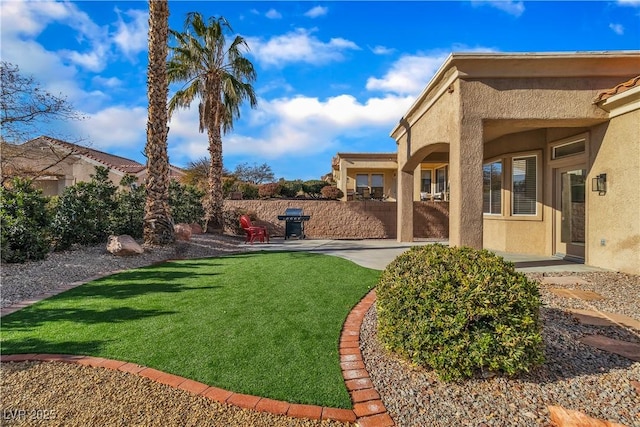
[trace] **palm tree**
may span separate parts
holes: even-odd
[[[240,106],[247,99],[253,109],[258,103],[251,83],[255,81],[256,75],[253,65],[243,54],[249,48],[244,38],[237,36],[228,44],[224,33],[233,32],[227,20],[223,17],[204,19],[200,13],[192,12],[186,16],[184,33],[169,30],[176,41],[176,46],[170,48],[172,55],[168,62],[168,77],[170,83],[184,82],[184,86],[176,92],[169,102],[169,112],[170,116],[177,108],[188,108],[194,99],[199,98],[199,132],[207,132],[210,158],[208,190],[204,201],[206,231],[220,231],[223,225],[222,150],[222,134],[232,130],[234,120],[240,116]]]
[[[169,166],[167,150],[167,113],[168,82],[166,70],[166,63],[168,51],[168,0],[149,0],[148,73],[148,98],[149,102],[148,111],[147,138],[145,153],[147,160],[146,196],[144,219],[144,244],[167,244],[174,241],[174,232],[169,203]]]

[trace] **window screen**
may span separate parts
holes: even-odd
[[[527,157],[513,158],[512,177],[512,192],[513,196],[512,211],[512,215],[536,215],[537,189],[537,161],[536,156]]]
[[[489,214],[501,214],[501,201],[502,179],[502,161],[497,161],[483,166],[483,212]]]

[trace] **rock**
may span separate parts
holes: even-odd
[[[127,235],[113,236],[109,236],[108,242],[106,247],[107,251],[117,256],[127,256],[136,255],[144,253],[143,249],[131,236]]]
[[[623,425],[618,423],[592,418],[581,412],[573,410],[569,410],[558,406],[549,406],[548,408],[550,413],[552,422],[559,427],[626,427]]]
[[[192,234],[203,234],[204,232],[203,228],[198,224],[196,223],[191,223],[190,225]]]
[[[192,230],[191,225],[184,223],[179,223],[174,226],[174,229],[176,240],[185,241],[189,241],[191,238],[192,234]]]

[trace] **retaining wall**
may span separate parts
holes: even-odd
[[[265,200],[224,200],[224,208],[226,212],[237,210],[255,213],[257,219],[256,224],[267,226],[270,236],[284,236],[284,221],[279,221],[276,216],[284,214],[285,210],[290,207],[303,208],[304,214],[312,217],[305,223],[305,233],[308,238],[339,239],[395,239],[397,235],[397,207],[395,202],[365,201],[352,201],[348,202],[317,200],[294,200],[269,199]],[[448,238],[449,218],[449,204],[445,202],[414,202],[414,238],[423,238],[444,239]],[[235,232],[228,225],[225,232]]]

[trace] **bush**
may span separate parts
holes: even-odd
[[[50,217],[46,207],[47,199],[42,195],[42,191],[33,188],[29,181],[15,177],[11,183],[11,188],[0,187],[0,215],[1,231],[0,235],[1,261],[10,263],[23,262],[30,260],[40,260],[45,258],[50,250],[49,225]]]
[[[296,197],[298,193],[302,190],[303,185],[301,180],[296,180],[290,181],[280,180],[281,188],[280,193],[282,197],[288,198],[292,198]]]
[[[205,193],[194,186],[188,185],[181,185],[178,181],[172,180],[169,187],[169,203],[171,207],[172,215],[172,219],[175,224],[182,223],[188,224],[195,223],[202,225],[205,213],[202,202]]]
[[[96,172],[90,182],[80,182],[72,186],[65,188],[63,195],[60,197],[55,215],[52,222],[52,228],[55,250],[63,250],[76,243],[85,245],[106,242],[110,230],[111,222],[110,217],[116,207],[116,202],[115,198],[116,188],[108,178],[108,170],[103,167],[96,167]]]
[[[307,180],[302,185],[302,189],[306,195],[310,198],[318,198],[321,196],[321,192],[323,188],[330,185],[330,184],[324,181],[320,180]]]
[[[536,284],[514,269],[512,265],[489,251],[466,248],[450,248],[439,244],[413,248],[396,258],[383,272],[377,290],[377,301],[379,337],[384,346],[417,364],[433,368],[442,380],[455,380],[471,377],[481,369],[512,375],[529,369],[543,362],[541,329],[538,320],[541,302]]]
[[[334,200],[341,199],[344,195],[344,193],[339,189],[335,186],[327,185],[329,186],[326,186],[321,189],[321,193],[324,198]]]
[[[258,199],[259,195],[258,186],[255,184],[243,182],[237,182],[237,191],[240,191],[242,194],[242,198],[246,200]]]
[[[257,214],[253,211],[248,211],[242,208],[234,208],[236,209],[226,210],[223,212],[224,232],[236,235],[244,235],[245,233],[241,226],[240,221],[240,217],[243,215],[248,215],[252,222],[257,220]]]
[[[145,187],[136,184],[136,178],[131,175],[125,175],[120,182],[122,189],[118,190],[115,196],[115,200],[116,208],[111,212],[109,234],[119,235],[126,234],[135,238],[139,238],[143,237],[144,208],[146,197]]]
[[[260,184],[258,188],[259,198],[271,198],[276,196],[280,194],[281,186],[277,183],[268,183],[264,184]]]

